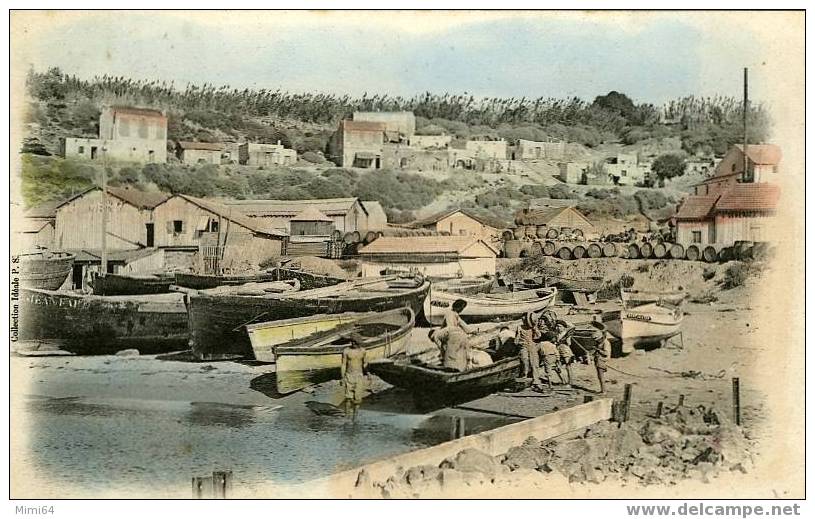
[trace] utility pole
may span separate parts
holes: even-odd
[[[743,172],[742,179],[753,181],[748,176],[748,160],[747,149],[748,145],[747,126],[747,122],[749,106],[748,93],[748,67],[744,68],[743,86],[744,90],[743,95]]]
[[[102,225],[101,248],[101,275],[105,275],[108,271],[108,257],[106,244],[107,240],[107,222],[108,218],[107,195],[107,148],[103,146],[102,149],[103,156],[102,187]]]

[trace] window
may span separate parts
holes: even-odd
[[[79,146],[78,149],[78,153],[80,154],[84,154],[84,146]]]
[[[183,231],[183,221],[181,220],[174,220],[173,223],[173,232],[176,233],[182,233]]]
[[[210,232],[218,232],[218,221],[213,219],[211,220],[210,221]]]
[[[735,172],[736,170],[736,166],[735,162],[731,164],[731,172]]]
[[[627,175],[627,171],[626,170],[622,170],[621,172],[621,176],[624,177],[628,176]]]
[[[702,241],[702,232],[700,231],[692,231],[692,242],[695,243],[701,243]]]

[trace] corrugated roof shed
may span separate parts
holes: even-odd
[[[108,187],[108,193],[139,208],[146,209],[151,209],[168,199],[170,195],[160,192],[149,192],[127,187],[123,188],[117,187]]]
[[[676,220],[691,220],[704,219],[709,217],[719,196],[717,195],[712,195],[698,196],[695,195],[686,197],[675,216]]]
[[[361,255],[372,254],[461,254],[474,245],[480,242],[489,249],[495,251],[482,240],[473,237],[443,236],[421,236],[419,237],[380,237],[357,252]]]
[[[305,221],[314,222],[318,221],[329,222],[333,222],[333,220],[324,214],[314,207],[308,207],[302,211],[294,217],[293,216],[292,221]]]
[[[780,196],[780,189],[777,185],[765,183],[757,183],[755,184],[737,184],[723,194],[715,206],[716,211],[770,211],[776,209]]]
[[[351,211],[358,200],[357,198],[337,198],[335,199],[295,200],[238,200],[226,202],[227,206],[234,207],[247,215],[255,217],[293,217],[309,207],[314,207],[327,216],[337,216],[344,215]]]
[[[179,194],[178,196],[214,214],[231,221],[254,232],[280,237],[288,236],[287,234],[278,230],[267,228],[261,221],[247,216],[235,208],[220,203],[205,199]]]
[[[64,203],[64,200],[57,200],[40,204],[25,211],[23,215],[26,218],[55,218],[56,214],[56,209]]]

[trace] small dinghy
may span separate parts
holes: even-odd
[[[445,312],[458,300],[463,300],[468,304],[461,313],[461,317],[468,323],[509,321],[521,318],[529,312],[537,312],[553,304],[557,291],[555,287],[512,292],[469,295],[452,293],[441,291],[431,291],[430,301],[425,308],[425,316],[432,324],[440,325]]]

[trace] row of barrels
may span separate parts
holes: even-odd
[[[516,239],[516,240],[531,239],[544,239],[564,241],[570,239],[579,240],[583,238],[584,234],[582,230],[578,228],[563,227],[557,228],[544,225],[529,225],[525,226],[518,226],[511,230],[504,230],[501,237],[505,241]]]
[[[333,241],[341,241],[347,245],[367,245],[382,236],[401,237],[434,236],[449,236],[450,232],[442,232],[425,229],[389,228],[381,230],[362,232],[358,231],[354,231],[343,233],[338,230],[334,230],[331,237]]]
[[[616,257],[630,259],[684,259],[692,261],[719,262],[757,259],[767,254],[767,243],[737,242],[733,246],[701,245],[692,244],[687,247],[677,243],[657,242],[630,243],[598,242],[580,243],[545,240],[528,241],[520,240],[508,240],[503,243],[506,258],[518,258],[537,255],[552,256],[565,260],[588,258]]]

